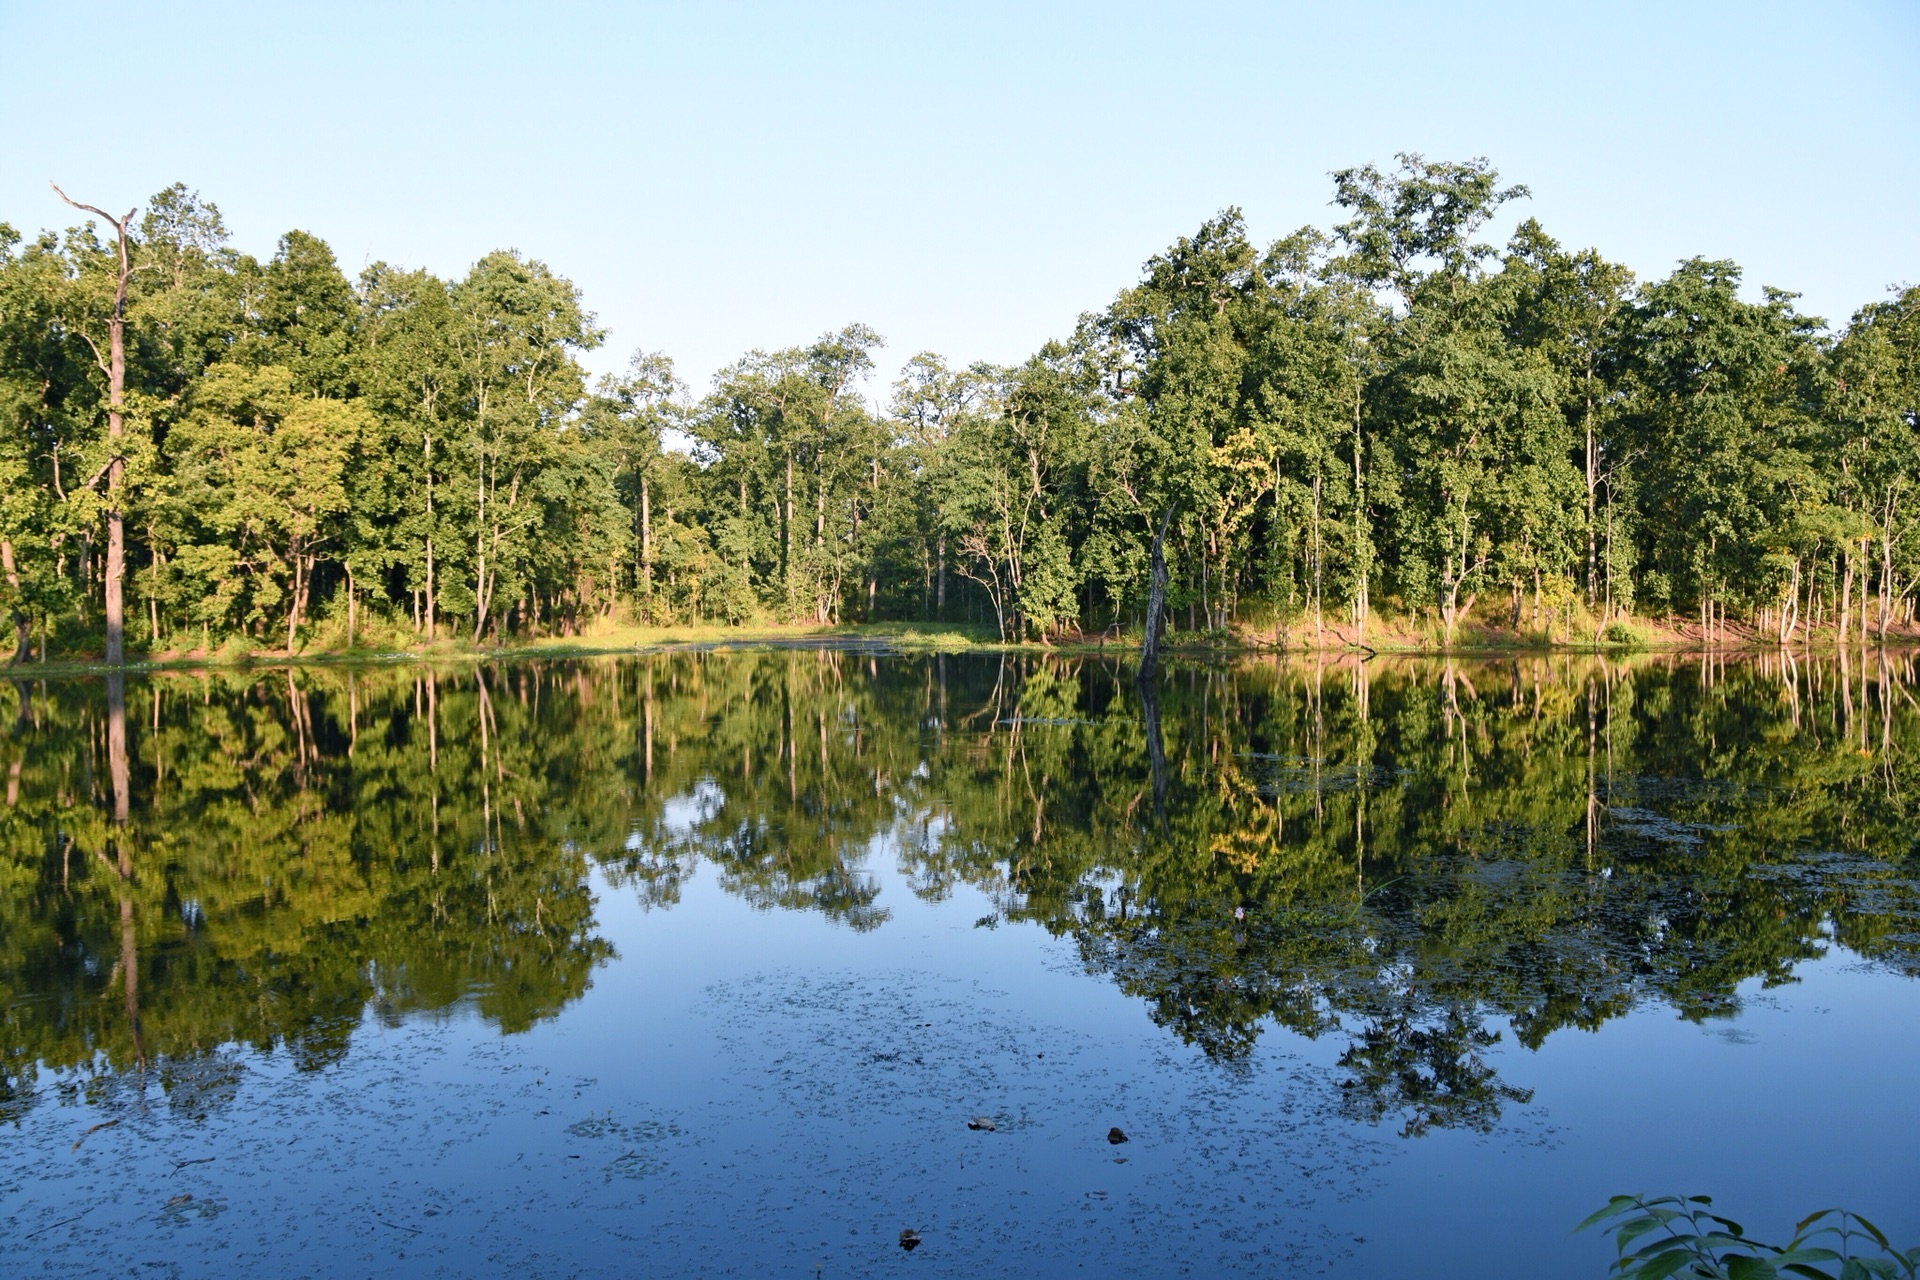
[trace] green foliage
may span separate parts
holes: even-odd
[[[1634,624],[1625,620],[1617,620],[1608,624],[1602,632],[1602,639],[1605,644],[1615,648],[1634,651],[1648,647],[1648,637],[1642,629]]]
[[[1616,1196],[1578,1225],[1577,1231],[1604,1224],[1604,1233],[1614,1239],[1619,1256],[1609,1271],[1628,1280],[1664,1280],[1669,1276],[1714,1277],[1723,1280],[1769,1280],[1789,1276],[1821,1280],[1892,1280],[1920,1275],[1920,1247],[1900,1252],[1869,1220],[1843,1209],[1823,1209],[1796,1223],[1792,1239],[1782,1247],[1750,1239],[1740,1224],[1712,1212],[1712,1201],[1706,1196],[1646,1198],[1638,1196]]]
[[[1863,308],[1835,335],[1776,288],[1747,299],[1737,264],[1698,257],[1645,284],[1594,249],[1567,249],[1529,218],[1500,246],[1482,234],[1524,187],[1503,184],[1490,164],[1409,156],[1333,175],[1341,222],[1257,245],[1232,207],[1148,259],[1138,280],[1027,359],[1005,368],[913,355],[883,405],[867,394],[882,337],[855,323],[801,345],[748,353],[701,390],[684,387],[667,356],[644,352],[590,388],[579,360],[603,339],[573,283],[518,252],[489,252],[457,279],[376,262],[350,281],[323,240],[290,230],[265,262],[231,248],[219,209],[178,184],[152,197],[132,233],[123,435],[110,435],[105,341],[118,253],[91,225],[29,238],[0,223],[0,601],[20,661],[41,637],[88,651],[102,640],[110,512],[124,516],[132,642],[153,651],[350,644],[361,626],[421,644],[575,636],[614,625],[909,620],[986,627],[1006,642],[1143,631],[1155,532],[1164,528],[1166,622],[1208,638],[1245,630],[1366,644],[1377,598],[1442,646],[1503,635],[1584,644],[1642,610],[1692,615],[1710,637],[1738,617],[1787,645],[1819,632],[1884,636],[1910,619],[1920,584],[1920,289]]]

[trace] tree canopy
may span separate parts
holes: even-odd
[[[890,390],[868,385],[885,340],[859,323],[780,350],[748,352],[700,390],[685,387],[665,354],[638,352],[621,373],[590,384],[580,359],[604,340],[577,287],[546,263],[511,250],[486,254],[459,280],[376,261],[351,280],[319,237],[291,230],[265,262],[233,248],[217,206],[176,184],[124,221],[26,236],[0,223],[0,585],[19,661],[48,648],[78,652],[172,651],[234,643],[257,649],[570,634],[603,622],[927,620],[976,623],[1009,640],[1140,627],[1160,577],[1168,623],[1189,631],[1293,629],[1363,642],[1375,614],[1427,620],[1450,641],[1469,618],[1560,637],[1648,612],[1695,619],[1710,634],[1733,617],[1791,639],[1821,627],[1864,636],[1911,622],[1920,570],[1913,497],[1920,474],[1920,288],[1865,305],[1836,333],[1775,287],[1750,295],[1736,263],[1696,257],[1645,283],[1595,249],[1568,249],[1531,217],[1498,244],[1486,232],[1525,192],[1486,163],[1405,156],[1332,174],[1337,223],[1256,244],[1239,209],[1226,209],[1145,262],[1139,279],[1022,362],[1004,368],[913,354]]]

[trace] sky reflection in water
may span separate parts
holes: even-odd
[[[1175,667],[1145,706],[1123,665],[1087,658],[900,657],[795,651],[441,668],[321,669],[0,686],[7,807],[0,811],[0,1229],[52,1274],[427,1273],[936,1274],[1603,1271],[1606,1246],[1565,1230],[1613,1191],[1712,1192],[1755,1230],[1838,1201],[1920,1241],[1920,1103],[1913,1098],[1920,921],[1913,833],[1920,723],[1906,658],[1712,664],[1545,659]]]

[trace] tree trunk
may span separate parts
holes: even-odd
[[[1371,545],[1366,526],[1363,481],[1362,401],[1358,381],[1356,381],[1354,412],[1354,443],[1353,448],[1355,513],[1354,518],[1356,597],[1356,642],[1364,646],[1366,625],[1369,609],[1369,582],[1371,555]]]
[[[1854,566],[1850,551],[1843,551],[1842,581],[1838,611],[1837,635],[1839,644],[1844,647],[1850,637],[1851,602],[1854,577]]]
[[[1151,545],[1149,591],[1139,670],[1140,679],[1152,680],[1157,673],[1167,582],[1167,572],[1164,551],[1165,536],[1178,508],[1178,503],[1167,506],[1161,515]]]
[[[1312,506],[1314,575],[1313,589],[1315,620],[1316,649],[1324,648],[1323,577],[1324,552],[1322,542],[1321,518],[1322,500],[1322,474],[1320,464],[1316,459]]]
[[[1878,639],[1881,646],[1885,645],[1892,608],[1893,555],[1892,544],[1892,528],[1893,504],[1890,496],[1885,505],[1881,543],[1881,571],[1877,621]]]
[[[1786,594],[1780,605],[1777,630],[1779,647],[1784,648],[1788,645],[1797,622],[1797,609],[1799,597],[1801,569],[1799,559],[1795,558],[1792,565]]]
[[[490,606],[488,585],[487,544],[487,468],[484,462],[477,468],[476,559],[475,602],[475,624],[472,635],[472,643],[479,643],[484,633]]]
[[[652,590],[653,549],[651,535],[650,508],[650,486],[648,478],[643,471],[640,488],[641,560],[642,568],[640,592],[647,620],[651,621],[650,607]]]
[[[1605,590],[1605,601],[1603,611],[1603,623],[1611,620],[1613,604],[1613,534],[1612,499],[1611,488],[1607,511],[1606,557],[1604,574]]]
[[[149,537],[148,541],[150,561],[151,583],[149,592],[150,630],[149,650],[158,650],[161,646],[160,616],[158,611],[157,594],[161,566],[158,558],[157,541],[153,527],[149,524]]]
[[[120,269],[113,283],[113,312],[108,318],[108,358],[101,369],[108,377],[108,517],[108,565],[106,569],[106,613],[108,617],[108,666],[121,666],[127,655],[127,613],[125,609],[125,584],[127,580],[127,519],[121,507],[121,488],[127,479],[127,464],[121,443],[127,429],[127,282],[132,279],[132,256],[127,247],[127,227],[138,209],[129,209],[119,220],[100,209],[71,200],[55,185],[54,194],[74,207],[106,220],[114,228]],[[94,346],[94,363],[100,363],[100,349]]]
[[[436,631],[435,594],[435,566],[432,527],[434,514],[431,434],[423,434],[423,456],[425,467],[427,531],[425,537],[425,569],[424,604],[425,634],[430,643],[434,640]]]
[[[294,572],[290,592],[286,650],[289,656],[294,655],[296,631],[299,619],[303,562],[296,545],[291,554]]]
[[[1598,483],[1598,456],[1593,428],[1592,363],[1590,356],[1587,371],[1587,393],[1585,407],[1586,548],[1587,554],[1586,599],[1589,610],[1593,606],[1596,594],[1597,578],[1595,525],[1596,521],[1596,495]]]
[[[94,207],[73,202],[56,186],[52,187],[63,201],[74,207],[95,214],[116,228],[118,267],[112,311],[108,321],[109,351],[103,370],[108,376],[108,429],[110,454],[106,472],[106,512],[108,536],[104,582],[106,663],[115,667],[124,663],[124,603],[125,549],[123,501],[124,465],[123,448],[126,363],[124,334],[126,297],[133,270],[130,258],[128,227],[136,209],[117,219]]]
[[[11,613],[16,632],[16,649],[9,661],[9,665],[17,665],[27,660],[30,650],[30,621],[22,601],[22,586],[10,540],[0,538],[0,565],[12,593]]]

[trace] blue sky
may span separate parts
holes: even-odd
[[[578,281],[610,337],[589,364],[612,369],[637,347],[668,352],[695,388],[747,348],[787,346],[857,319],[887,335],[886,369],[922,348],[964,360],[1017,361],[1136,277],[1141,261],[1227,204],[1241,205],[1259,239],[1334,220],[1328,171],[1410,150],[1448,159],[1483,155],[1534,195],[1516,208],[1571,246],[1593,245],[1650,278],[1693,254],[1736,259],[1749,280],[1803,291],[1803,307],[1836,323],[1894,283],[1920,281],[1920,10],[1915,0],[1718,4],[996,4],[100,5],[0,0],[8,72],[0,83],[0,217],[26,231],[71,221],[45,185],[54,178],[79,199],[120,209],[179,179],[219,204],[240,248],[265,256],[292,226],[327,238],[350,275],[375,258],[456,275],[487,249],[515,246]]]

